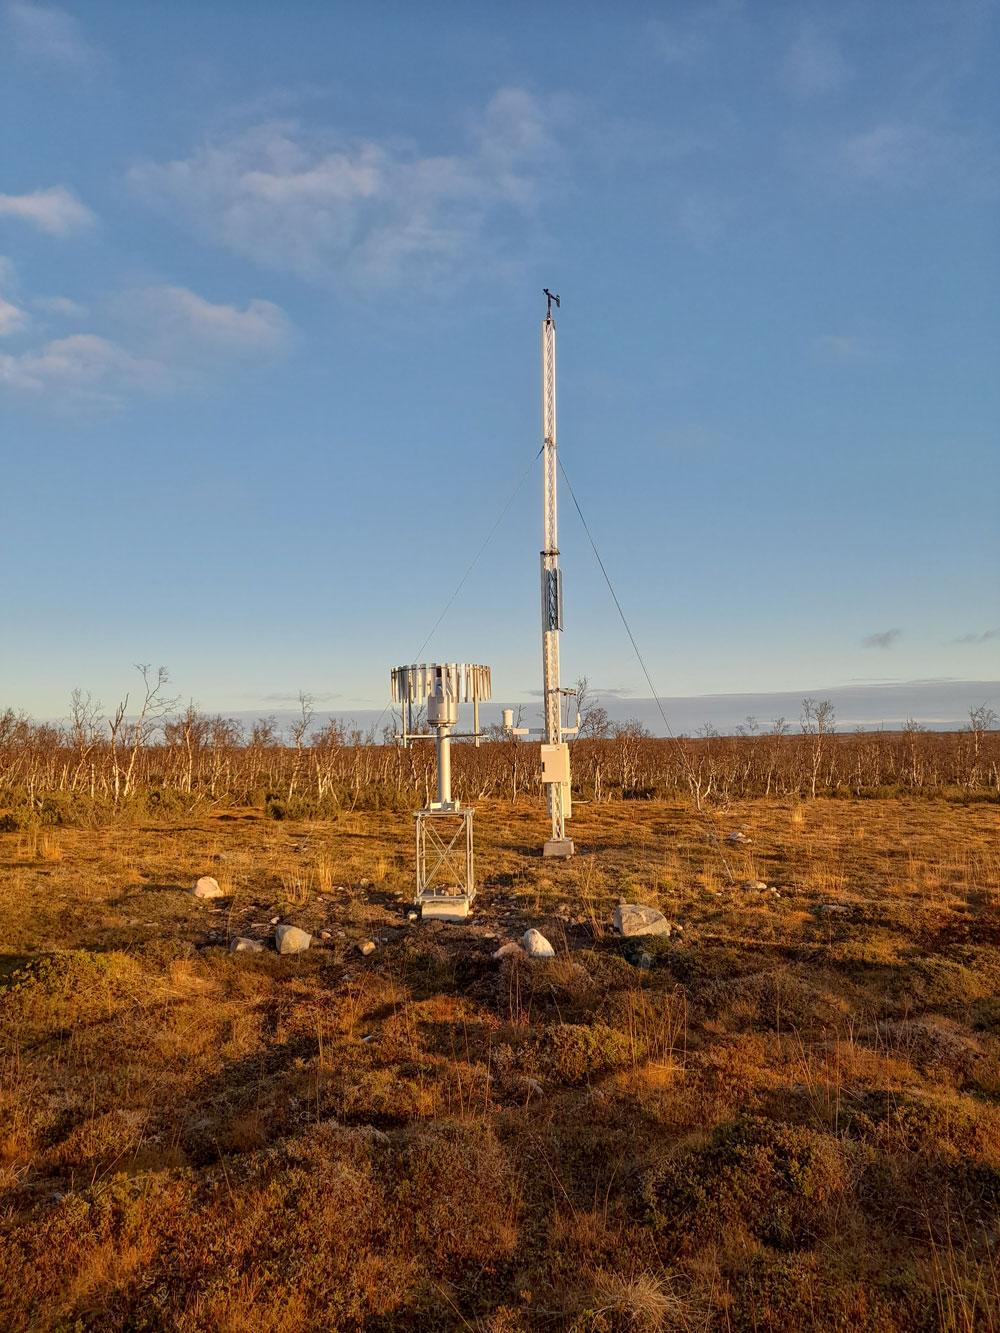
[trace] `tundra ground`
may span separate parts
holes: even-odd
[[[229,1330],[394,1329],[972,1329],[1000,1327],[1000,812],[996,804],[886,799],[746,802],[707,816],[678,801],[577,807],[572,827],[581,854],[569,864],[540,859],[545,820],[537,805],[483,802],[476,811],[480,899],[468,926],[409,922],[413,821],[404,815],[356,813],[318,822],[273,821],[250,809],[120,829],[57,828],[0,835],[0,1328]],[[609,924],[618,897],[658,906],[683,932],[642,944],[615,938]],[[228,952],[232,936],[271,937],[274,916],[314,932],[313,948],[298,957]],[[551,963],[490,956],[532,925],[557,948]],[[199,874],[214,874],[227,897],[202,903],[187,892]]]

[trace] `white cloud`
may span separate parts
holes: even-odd
[[[7,336],[20,330],[26,322],[25,312],[19,307],[0,296],[0,337]]]
[[[884,123],[845,139],[840,148],[840,164],[845,174],[858,183],[894,186],[915,186],[921,184],[947,156],[947,146],[941,137],[918,126],[895,123]]]
[[[48,313],[61,317],[71,319],[79,319],[85,317],[88,312],[86,307],[77,301],[64,297],[56,296],[54,297],[35,297],[32,301],[33,306]]]
[[[137,165],[129,174],[133,187],[147,202],[183,219],[206,238],[267,267],[354,286],[404,284],[427,285],[442,275],[454,273],[473,257],[480,263],[501,251],[498,222],[529,219],[535,208],[540,171],[556,162],[559,153],[546,121],[558,124],[564,111],[557,102],[544,102],[519,88],[498,91],[456,152],[428,155],[402,142],[361,139],[306,129],[295,122],[271,122],[205,144],[185,160]]]
[[[784,70],[785,79],[793,93],[801,97],[811,97],[826,94],[841,86],[847,76],[847,67],[838,45],[830,33],[824,32],[815,22],[809,21],[803,24],[785,59]]]
[[[100,52],[86,38],[77,19],[64,9],[54,6],[30,3],[25,0],[8,0],[3,9],[4,26],[14,47],[21,56],[65,66],[88,67],[101,60]]]
[[[0,214],[17,218],[33,224],[48,234],[62,236],[93,225],[96,219],[92,211],[70,190],[63,186],[55,186],[50,188],[23,195],[0,194]]]
[[[281,308],[265,300],[251,299],[245,307],[213,303],[183,287],[159,286],[126,293],[107,302],[102,306],[101,332],[90,331],[50,341],[17,354],[0,355],[0,388],[41,399],[47,407],[78,406],[118,407],[136,395],[205,389],[237,364],[272,356],[285,350],[292,337],[292,325]],[[48,298],[50,309],[54,300],[60,307],[64,298]],[[0,302],[0,329],[4,308]]]
[[[173,286],[157,286],[130,293],[124,300],[131,306],[133,318],[146,328],[153,344],[173,358],[190,352],[199,357],[207,350],[240,357],[260,357],[282,352],[288,346],[292,333],[292,325],[284,311],[272,302],[260,299],[251,299],[243,310],[233,305],[212,303],[189,289]]]
[[[137,356],[106,338],[88,332],[48,342],[40,348],[17,355],[0,355],[0,386],[34,394],[53,394],[57,399],[86,402],[104,406],[118,406],[127,392],[134,390],[155,391],[165,387],[167,379],[166,368],[154,361]]]
[[[6,256],[0,256],[0,337],[8,336],[21,330],[28,320],[24,310],[7,297],[15,292],[17,284],[17,277],[14,263]]]

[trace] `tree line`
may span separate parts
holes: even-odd
[[[9,708],[0,713],[0,831],[31,823],[96,821],[129,812],[146,814],[219,803],[259,807],[275,818],[332,814],[345,809],[414,809],[432,800],[435,785],[434,745],[419,741],[404,749],[394,743],[391,723],[378,735],[339,718],[317,724],[309,696],[302,694],[297,719],[283,733],[271,717],[246,726],[233,718],[207,714],[167,696],[167,672],[140,666],[141,689],[132,701],[127,697],[107,715],[91,697],[75,690],[66,724],[41,723]],[[1000,800],[1000,733],[995,712],[986,704],[970,710],[968,726],[953,732],[931,731],[910,720],[898,731],[838,731],[831,701],[806,698],[795,724],[781,718],[762,726],[751,717],[732,735],[720,735],[707,725],[696,736],[654,737],[639,722],[614,722],[588,695],[585,681],[579,682],[580,736],[572,742],[574,799],[600,802],[687,796],[699,807],[748,797],[912,794]],[[538,744],[509,737],[496,725],[485,732],[480,745],[458,742],[453,747],[453,784],[462,800],[540,795]]]

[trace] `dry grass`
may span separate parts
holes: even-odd
[[[997,1218],[1000,1209],[1000,811],[989,805],[847,800],[750,802],[709,817],[666,802],[579,807],[573,831],[582,855],[555,867],[536,856],[544,821],[537,807],[484,802],[477,813],[480,900],[468,927],[407,922],[412,823],[407,815],[344,814],[335,821],[267,821],[248,809],[140,827],[0,834],[0,1254],[0,1328],[303,1330],[323,1328],[632,1329],[983,1329],[1000,1325]],[[637,945],[614,938],[610,916],[620,896],[660,905],[684,932]],[[274,916],[303,925],[317,937],[306,956],[228,953],[231,936],[270,937]],[[491,960],[498,942],[538,925],[557,947],[551,964]],[[228,897],[201,903],[186,891],[205,872],[216,876]],[[355,946],[366,937],[380,942],[368,959]]]

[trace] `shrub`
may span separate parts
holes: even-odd
[[[681,1240],[720,1240],[734,1227],[773,1247],[787,1250],[812,1243],[830,1227],[833,1206],[852,1188],[859,1152],[829,1135],[796,1126],[783,1126],[757,1118],[744,1118],[719,1127],[704,1146],[683,1150],[646,1174],[641,1189],[647,1220],[657,1231],[669,1233]]]

